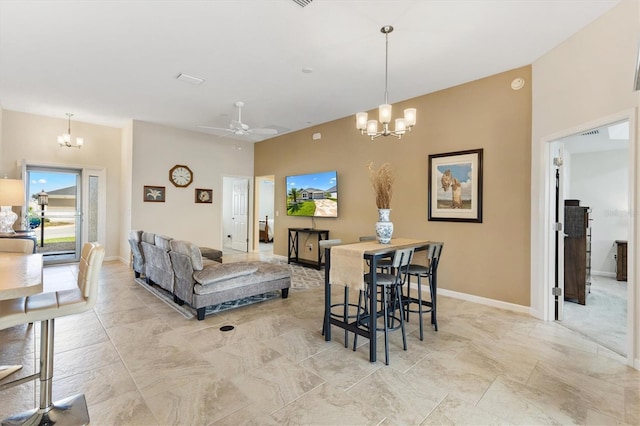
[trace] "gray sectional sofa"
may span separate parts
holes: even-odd
[[[250,262],[222,263],[222,254],[219,250],[199,247],[188,241],[178,240],[162,235],[135,230],[130,232],[129,237],[133,258],[132,265],[137,279],[143,274],[148,284],[156,284],[171,293],[175,302],[181,305],[187,303],[196,310],[199,321],[204,319],[206,307],[251,296],[280,290],[282,298],[287,298],[291,282],[289,267],[262,262]]]

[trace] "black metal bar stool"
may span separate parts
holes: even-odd
[[[349,319],[355,319],[358,315],[357,309],[361,309],[360,306],[363,295],[363,291],[360,291],[358,304],[349,303],[349,289],[346,285],[344,288],[344,302],[331,304],[330,315],[335,318],[341,318],[346,324]],[[323,254],[325,249],[342,243],[341,239],[331,239],[327,240],[323,240],[319,241],[319,248]],[[344,344],[346,349],[348,346],[348,330],[345,329],[345,340]],[[325,335],[325,326],[323,321],[322,335]],[[356,309],[356,313],[351,313],[352,308]]]
[[[382,295],[381,306],[381,311],[375,313],[377,319],[382,317],[384,321],[385,359],[385,364],[389,366],[389,349],[388,332],[399,328],[402,330],[403,344],[403,350],[407,350],[406,334],[404,324],[404,303],[402,299],[402,288],[408,276],[407,269],[411,261],[413,255],[414,249],[395,250],[392,262],[390,266],[395,273],[393,274],[378,272],[376,274],[376,284]],[[366,327],[368,323],[368,314],[365,308],[358,309],[356,320],[358,324]],[[355,351],[357,346],[357,333],[354,337],[353,351]],[[371,278],[369,274],[365,274],[365,282],[371,282]],[[364,302],[365,306],[369,297],[365,297]],[[368,286],[367,292],[374,291]],[[396,321],[400,322],[398,326],[394,325]],[[394,314],[398,309],[398,315]],[[360,315],[361,311],[366,313]],[[377,325],[376,330],[371,332],[377,332]]]
[[[407,295],[403,298],[403,302],[406,306],[405,310],[407,322],[409,320],[409,312],[419,313],[420,340],[423,340],[423,313],[427,312],[431,312],[431,323],[434,327],[435,331],[438,331],[437,318],[437,269],[443,246],[443,242],[435,242],[429,244],[427,248],[427,260],[428,266],[416,264],[412,264],[408,266],[407,271],[408,278],[407,283]],[[422,297],[422,278],[426,278],[429,282],[430,300],[424,300]],[[417,292],[418,298],[410,297],[411,278],[413,276],[417,277]],[[417,309],[411,309],[411,304],[418,304]],[[425,311],[424,307],[428,308]]]

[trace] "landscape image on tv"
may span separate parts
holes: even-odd
[[[338,211],[337,171],[329,171],[325,172],[290,176],[286,176],[287,206],[287,215],[292,216],[317,217],[337,217]]]

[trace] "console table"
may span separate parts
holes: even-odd
[[[316,269],[320,270],[323,265],[322,259],[323,255],[319,247],[319,241],[329,239],[329,230],[324,230],[308,228],[289,228],[288,231],[289,236],[288,239],[288,264],[294,262],[302,265],[315,267]],[[314,235],[317,237],[316,248],[318,254],[317,261],[305,259],[299,257],[299,235],[300,233]]]

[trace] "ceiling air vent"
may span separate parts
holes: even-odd
[[[304,7],[310,4],[313,0],[294,0],[292,1],[302,7]]]
[[[594,129],[594,130],[589,131],[581,134],[581,136],[585,136],[598,135],[600,133],[598,129]]]

